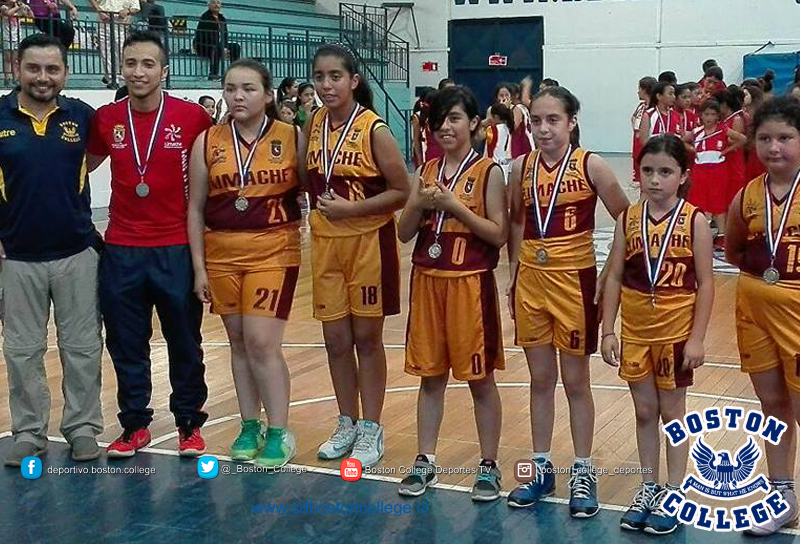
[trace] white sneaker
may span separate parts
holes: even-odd
[[[785,511],[776,517],[772,517],[770,512],[770,519],[765,523],[761,525],[753,525],[752,529],[747,529],[744,533],[753,536],[765,536],[773,534],[777,532],[782,528],[796,525],[798,519],[797,498],[794,490],[786,488],[777,488],[780,492],[783,499],[789,504],[789,509]]]
[[[366,467],[376,465],[383,456],[384,450],[383,425],[377,423],[369,420],[360,419],[357,424],[358,432],[358,436],[353,448],[351,456],[361,462],[362,467]]]
[[[318,448],[318,458],[325,460],[333,460],[347,455],[353,447],[358,435],[357,428],[349,416],[341,414],[338,417],[338,422],[337,427],[332,436]]]

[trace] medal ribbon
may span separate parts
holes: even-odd
[[[651,292],[654,292],[660,271],[676,224],[685,203],[685,199],[680,199],[672,212],[667,228],[661,241],[655,268],[653,265],[650,254],[649,229],[648,201],[645,199],[642,205],[641,230],[641,234],[643,245],[643,255],[645,259],[646,270],[651,288]]]
[[[142,161],[138,146],[138,142],[135,133],[132,110],[129,99],[127,105],[128,123],[131,136],[133,152],[137,170],[140,176],[140,182],[144,184],[144,179],[147,168],[154,146],[163,116],[166,98],[165,94],[162,92],[161,100],[159,106],[155,122],[149,142],[145,159]]]
[[[240,148],[239,135],[235,126],[235,121],[231,119],[231,130],[234,146],[236,162],[240,175],[240,193],[244,191],[245,181],[250,170],[250,167],[255,156],[257,148],[269,123],[269,118],[265,115],[260,129],[245,162],[242,162],[242,157]]]
[[[532,195],[534,203],[534,213],[541,238],[545,239],[547,229],[551,221],[560,186],[571,156],[573,149],[571,144],[567,150],[558,172],[548,206],[545,218],[543,220],[540,213],[540,203],[538,193],[538,178],[539,166],[541,158],[541,152],[537,152],[533,168],[532,191]]]
[[[356,103],[345,125],[342,133],[334,148],[332,156],[329,153],[330,114],[327,111],[323,123],[322,145],[323,149],[322,157],[323,169],[325,177],[325,190],[330,191],[330,180],[332,176],[337,157],[356,118],[361,108],[359,104]]]
[[[469,153],[465,157],[461,162],[452,180],[448,186],[448,190],[453,191],[456,186],[459,179],[468,165],[477,154],[474,150],[470,149]],[[436,223],[434,234],[436,242],[438,242],[440,236],[443,228],[444,219],[446,215],[444,211],[437,211],[434,221]],[[437,178],[439,183],[443,183],[446,161],[446,157],[443,157],[440,164]]]
[[[782,237],[786,224],[791,206],[800,181],[800,171],[798,171],[787,197],[778,227],[778,230],[773,239],[773,221],[772,212],[773,208],[769,188],[769,174],[764,181],[764,187],[766,218],[766,235],[767,245],[770,256],[770,266],[772,267],[776,256],[780,240]]]

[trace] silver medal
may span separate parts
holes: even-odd
[[[149,185],[143,182],[136,185],[135,190],[137,197],[143,198],[148,196],[150,191]]]
[[[549,255],[546,249],[542,248],[537,251],[536,256],[537,262],[541,264],[547,263],[549,260]]]
[[[249,206],[249,202],[247,198],[243,196],[239,196],[235,201],[235,209],[240,212],[243,212],[247,210]]]
[[[780,275],[779,271],[775,268],[771,266],[764,271],[763,275],[763,279],[767,284],[774,285],[778,283],[780,279]]]
[[[428,254],[431,259],[435,260],[441,257],[443,251],[441,246],[438,242],[434,242],[428,249]]]

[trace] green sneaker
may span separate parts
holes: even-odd
[[[256,459],[256,464],[260,466],[275,469],[285,465],[292,459],[296,452],[296,444],[294,436],[288,429],[282,428],[269,427],[267,431],[266,445]]]
[[[261,421],[257,419],[251,419],[249,420],[243,420],[241,424],[241,432],[234,442],[231,447],[231,458],[236,461],[246,461],[255,459],[264,446],[266,440],[263,425]]]

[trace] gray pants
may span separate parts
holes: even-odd
[[[3,352],[8,370],[9,402],[14,440],[32,442],[40,447],[46,445],[50,413],[51,399],[44,366],[51,301],[54,307],[59,351],[63,369],[62,390],[65,401],[60,430],[68,442],[79,436],[94,436],[102,432],[103,424],[100,400],[102,342],[97,290],[98,255],[94,249],[89,248],[80,253],[64,259],[44,262],[3,261],[0,276],[2,283]]]

